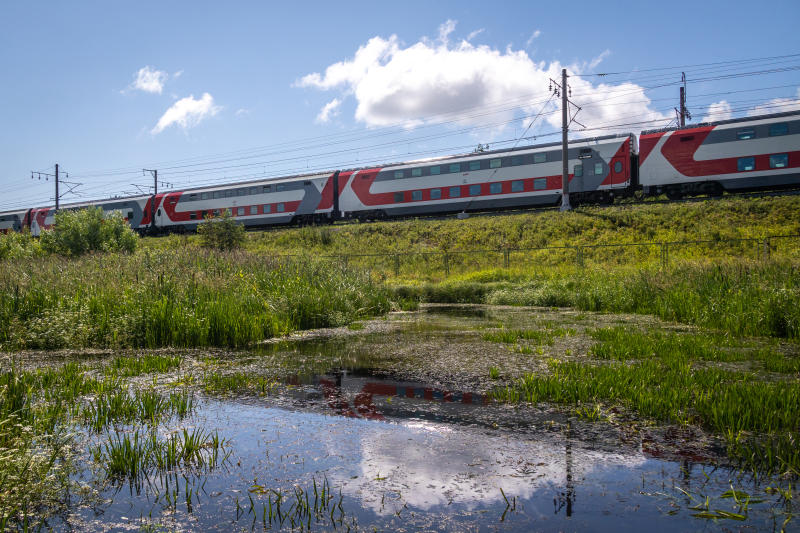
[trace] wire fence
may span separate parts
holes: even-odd
[[[729,258],[738,258],[758,261],[773,258],[800,259],[800,235],[775,235],[759,238],[719,238],[698,240],[539,247],[382,253],[325,255],[321,257],[349,266],[365,268],[389,277],[418,277],[422,275],[446,278],[453,275],[498,268],[524,270],[546,267],[571,266],[581,268],[600,265],[619,266],[628,264],[651,265],[666,269],[674,262],[681,260],[713,260]]]

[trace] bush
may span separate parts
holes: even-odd
[[[102,251],[127,252],[134,252],[138,243],[138,237],[119,213],[105,213],[101,207],[90,207],[85,209],[60,211],[55,216],[55,222],[53,229],[44,231],[41,236],[41,246],[44,251],[61,255],[78,256],[91,252]]]
[[[236,222],[232,217],[229,211],[225,210],[222,216],[214,218],[207,216],[205,220],[198,226],[197,231],[200,236],[202,246],[208,248],[214,248],[222,250],[231,250],[240,248],[245,240],[245,233],[244,226]]]

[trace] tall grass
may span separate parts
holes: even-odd
[[[248,253],[225,253],[179,250],[173,251],[97,255],[71,260],[48,256],[37,263],[35,268],[20,277],[18,264],[6,263],[0,270],[0,349],[79,347],[243,346],[298,329],[343,325],[357,319],[385,312],[390,307],[386,293],[365,274],[350,268],[313,260],[278,261]]]

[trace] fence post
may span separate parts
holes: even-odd
[[[665,269],[668,267],[668,243],[661,243],[661,256],[662,268]]]
[[[578,246],[577,248],[576,246],[576,258],[577,264],[579,267],[583,267],[584,262],[583,261],[583,247]]]
[[[448,253],[444,252],[443,258],[445,273],[445,274],[447,278],[450,274],[449,257]]]
[[[506,268],[506,269],[510,267],[510,253],[508,249],[504,249],[504,258],[503,256],[504,262],[504,268]]]
[[[394,266],[395,276],[399,278],[400,266],[400,258],[399,254],[395,254],[394,259]]]
[[[770,237],[766,237],[764,241],[764,260],[768,260],[769,259],[771,250],[769,240],[770,242]]]

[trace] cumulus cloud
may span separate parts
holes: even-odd
[[[200,99],[196,99],[191,95],[175,102],[161,117],[156,125],[151,131],[153,135],[158,134],[171,125],[177,125],[185,130],[196,125],[206,118],[217,114],[221,108],[214,105],[213,97],[208,93],[204,93]]]
[[[135,79],[131,87],[136,90],[140,90],[144,92],[161,94],[165,83],[169,76],[168,73],[154,69],[149,66],[146,66],[138,70],[138,71],[135,75]]]
[[[798,87],[796,97],[792,98],[779,98],[773,99],[763,104],[759,105],[748,111],[747,115],[752,116],[766,114],[800,110],[800,89]]]
[[[332,117],[338,115],[339,111],[338,110],[341,103],[341,99],[335,98],[324,106],[316,118],[317,123],[325,123],[329,122]]]
[[[340,99],[351,97],[356,100],[355,119],[369,126],[383,126],[401,123],[408,127],[452,119],[442,115],[455,113],[462,117],[459,122],[473,125],[485,123],[486,117],[467,117],[463,111],[506,102],[531,102],[522,106],[522,111],[531,114],[539,110],[550,78],[559,79],[562,65],[557,62],[536,62],[523,50],[498,50],[485,45],[475,45],[465,39],[451,44],[450,37],[456,26],[455,21],[449,20],[439,27],[438,36],[435,40],[424,39],[405,47],[395,34],[387,38],[375,36],[357,49],[353,57],[331,64],[322,72],[313,72],[296,81],[294,86],[340,92]],[[591,130],[591,136],[598,135],[606,125],[634,120],[639,121],[670,118],[652,109],[643,88],[635,84],[595,85],[583,78],[573,77],[570,81],[574,101],[583,108],[578,119]],[[510,110],[493,115],[492,121],[511,120],[520,114]],[[545,121],[560,129],[560,113],[545,114]],[[595,66],[611,52],[605,51],[589,64]],[[586,68],[585,64],[568,67],[574,73]],[[326,116],[324,107],[319,116]],[[554,98],[553,110],[558,105]]]
[[[710,104],[706,113],[699,122],[707,122],[725,120],[731,119],[733,115],[731,105],[725,100],[724,100]]]

